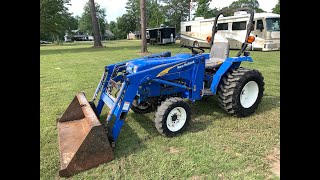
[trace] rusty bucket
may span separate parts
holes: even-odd
[[[71,103],[67,109],[57,123],[58,129],[58,134],[60,157],[60,165],[61,167],[59,173],[60,177],[67,177],[79,172],[95,167],[101,164],[112,160],[113,158],[112,148],[111,147],[107,135],[103,126],[99,121],[97,117],[86,98],[82,92],[76,95]]]

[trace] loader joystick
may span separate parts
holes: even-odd
[[[190,49],[193,55],[200,54],[204,53],[205,51],[203,48],[194,46],[182,45],[181,48],[186,48]],[[196,50],[194,49],[199,49],[197,50]],[[201,51],[197,51],[199,50],[200,50]]]

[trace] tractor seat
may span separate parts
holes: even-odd
[[[225,59],[229,57],[229,45],[228,41],[225,41],[221,42],[214,42],[211,48],[210,54],[210,58],[206,61],[205,68],[207,69],[211,69],[216,67],[222,64],[225,60]]]

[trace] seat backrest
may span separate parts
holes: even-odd
[[[214,57],[217,58],[222,59],[226,59],[229,55],[229,43],[227,42],[214,42],[213,46],[211,48],[210,54],[210,58]]]
[[[214,42],[211,48],[210,55],[210,60],[209,58],[206,62],[206,67],[213,67],[224,62],[225,59],[229,57],[229,45],[228,41],[224,41],[220,42]]]

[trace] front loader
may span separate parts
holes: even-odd
[[[253,61],[246,49],[254,40],[254,36],[249,36],[253,26],[253,10],[246,8],[241,8],[233,11],[246,11],[251,15],[247,24],[247,31],[242,48],[235,57],[229,57],[229,48],[228,41],[217,34],[217,20],[223,12],[219,12],[214,21],[212,33],[207,39],[211,47],[210,53],[205,53],[203,48],[190,46],[181,47],[191,49],[191,53],[181,53],[171,56],[171,52],[164,52],[105,66],[102,76],[90,103],[83,92],[78,93],[62,116],[58,121],[58,127],[60,158],[61,168],[59,172],[59,176],[70,176],[81,171],[95,167],[103,163],[110,161],[114,158],[112,151],[116,149],[116,145],[121,129],[130,110],[136,113],[146,113],[155,111],[155,127],[161,135],[172,137],[184,131],[191,120],[190,109],[186,100],[193,102],[200,100],[205,96],[217,95],[220,107],[225,110],[228,114],[240,117],[245,117],[254,113],[260,103],[264,89],[264,82],[261,73],[257,70],[240,67],[242,61]],[[102,124],[99,120],[103,107],[107,107],[109,111],[105,123]],[[219,36],[220,40],[216,40],[214,36]]]

